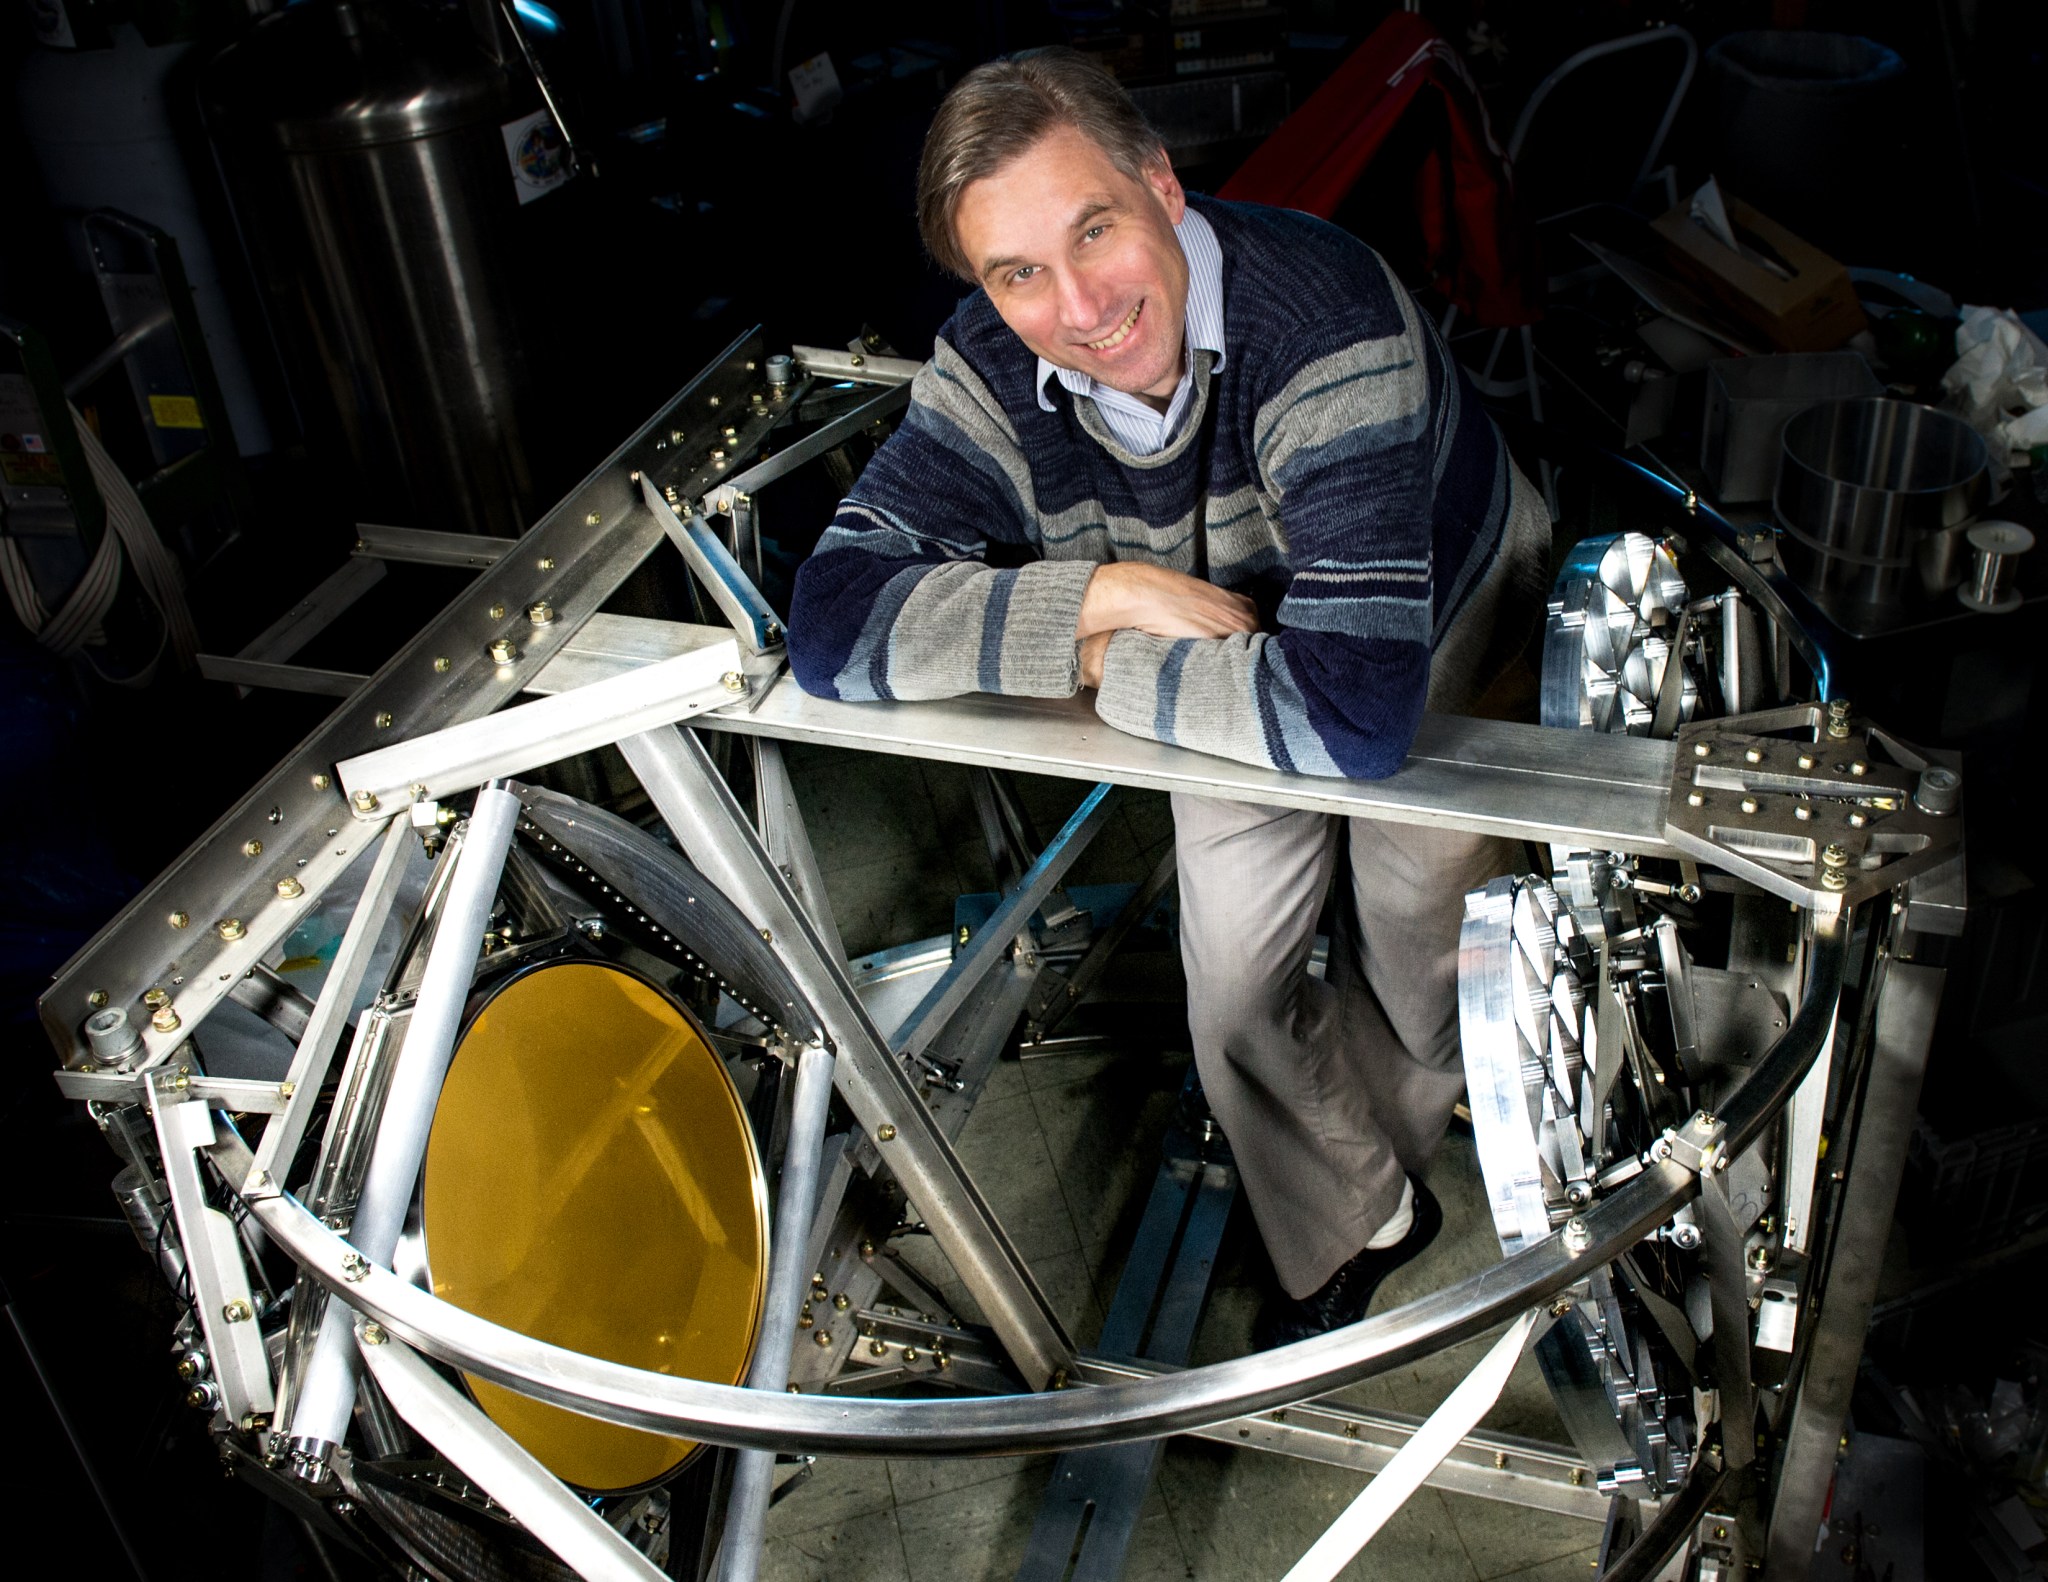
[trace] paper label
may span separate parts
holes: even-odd
[[[549,112],[543,110],[501,127],[520,204],[527,204],[568,181],[574,172],[567,145]]]
[[[832,108],[843,96],[843,90],[828,53],[821,53],[793,67],[788,73],[793,92],[797,120],[808,120]]]
[[[162,395],[152,394],[149,399],[152,420],[159,429],[201,430],[205,427],[195,398],[183,395]]]

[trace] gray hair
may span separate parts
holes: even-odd
[[[923,145],[917,184],[918,221],[925,248],[941,267],[972,282],[975,271],[958,244],[954,223],[959,200],[969,184],[993,175],[1057,128],[1070,127],[1092,140],[1121,172],[1137,180],[1164,158],[1163,142],[1119,83],[1090,57],[1069,48],[1054,47],[984,64],[965,75],[944,98]]]

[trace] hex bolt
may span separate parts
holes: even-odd
[[[351,1282],[359,1282],[366,1278],[370,1268],[368,1261],[358,1252],[351,1251],[343,1255],[341,1268],[344,1278]]]
[[[552,624],[556,618],[556,612],[547,600],[538,600],[528,606],[526,612],[530,624],[536,627],[545,627]]]
[[[1574,1252],[1582,1251],[1590,1245],[1591,1235],[1590,1230],[1581,1216],[1573,1216],[1565,1225],[1563,1234],[1566,1247]]]
[[[244,1322],[253,1318],[253,1311],[248,1301],[239,1297],[230,1300],[223,1305],[222,1312],[223,1318],[229,1323]]]
[[[278,896],[283,899],[290,900],[300,898],[304,893],[303,884],[295,878],[288,876],[277,881],[275,888]]]
[[[506,638],[497,638],[490,643],[487,650],[488,657],[497,665],[504,666],[514,663],[519,658],[519,650],[513,642]]]
[[[362,1333],[362,1341],[368,1345],[381,1345],[386,1343],[388,1337],[386,1332],[378,1323],[372,1322],[365,1324]]]
[[[245,857],[253,858],[261,855],[263,848],[262,842],[256,838],[243,842],[242,853]]]
[[[1867,773],[1868,765],[1861,761],[1855,761],[1850,764],[1850,772],[1852,776],[1862,777]]]
[[[1821,875],[1822,888],[1832,891],[1845,891],[1849,882],[1843,870],[1830,868]]]
[[[1836,843],[1831,843],[1822,850],[1822,860],[1825,865],[1832,868],[1838,868],[1846,866],[1848,859],[1848,853],[1845,847]]]
[[[314,773],[310,778],[310,783],[315,790],[323,791],[329,788],[332,782],[330,777],[324,773]]]
[[[897,1129],[893,1124],[884,1123],[878,1127],[876,1135],[878,1141],[886,1143],[894,1140],[897,1134]]]
[[[1811,807],[1805,804],[1801,804],[1794,807],[1794,818],[1800,821],[1809,821],[1812,816]]]
[[[374,792],[364,789],[353,793],[352,804],[358,812],[366,813],[375,812],[379,805],[378,799]]]
[[[244,937],[246,930],[242,920],[231,917],[220,920],[215,927],[221,940],[232,942]]]
[[[171,1002],[169,991],[159,986],[153,986],[144,992],[141,998],[144,1005],[153,1010]]]
[[[152,1015],[151,1025],[154,1030],[160,1033],[168,1033],[176,1031],[181,1025],[180,1018],[173,1007],[166,1005],[157,1009]]]

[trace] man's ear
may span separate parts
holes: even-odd
[[[1186,206],[1185,194],[1171,164],[1170,159],[1162,146],[1152,161],[1148,162],[1143,171],[1145,182],[1159,198],[1170,222],[1177,225],[1183,218]]]

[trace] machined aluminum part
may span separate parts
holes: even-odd
[[[1459,959],[1460,1032],[1477,1150],[1493,1221],[1504,1251],[1513,1253],[1547,1236],[1591,1198],[1589,1171],[1600,1163],[1588,1157],[1595,1131],[1596,1017],[1568,945],[1578,923],[1550,885],[1534,876],[1500,878],[1467,896]]]
[[[1651,733],[1675,643],[1682,643],[1688,590],[1668,542],[1631,532],[1582,541],[1571,550],[1553,585],[1546,622],[1540,714],[1546,726],[1640,735]],[[1698,688],[1680,653],[1681,672],[1677,719],[1690,720],[1698,705]]]

